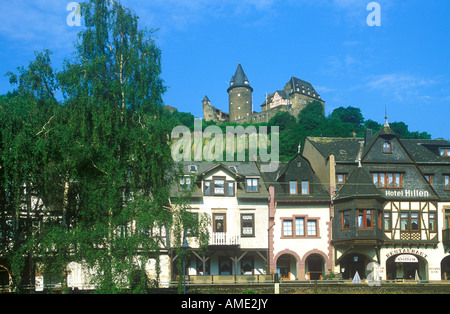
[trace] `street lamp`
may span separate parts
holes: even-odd
[[[183,252],[183,294],[186,294],[186,287],[185,278],[186,280],[185,273],[185,265],[186,261],[185,260],[185,256],[186,250],[190,248],[187,242],[186,237],[186,231],[184,231],[183,238],[183,243],[181,247]]]

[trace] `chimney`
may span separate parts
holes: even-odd
[[[364,141],[364,147],[371,138],[372,136],[372,129],[367,129],[365,130]]]

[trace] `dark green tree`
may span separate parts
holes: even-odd
[[[170,227],[172,216],[167,206],[173,166],[168,141],[170,131],[162,118],[163,114],[162,94],[165,90],[161,77],[160,51],[152,37],[153,31],[141,30],[138,25],[138,17],[117,1],[91,0],[81,6],[86,28],[80,32],[74,59],[66,62],[59,77],[65,99],[64,104],[68,109],[67,123],[72,127],[71,136],[75,149],[82,157],[77,163],[76,182],[80,195],[76,222],[73,229],[73,236],[77,244],[77,259],[97,269],[96,283],[99,291],[108,293],[121,292],[130,286],[134,292],[144,292],[148,283],[145,268],[151,254],[157,253],[164,241],[153,230]]]

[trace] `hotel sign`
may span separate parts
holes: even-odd
[[[388,197],[411,197],[426,198],[430,196],[430,194],[428,191],[420,190],[411,190],[408,189],[404,190],[386,190],[385,192],[385,196]]]

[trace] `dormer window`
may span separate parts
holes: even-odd
[[[230,166],[229,169],[234,172],[237,173],[237,167],[235,166]]]
[[[345,182],[345,174],[337,174],[336,177],[336,183],[339,184],[344,184]]]
[[[189,165],[188,168],[189,168],[189,172],[194,173],[192,172],[197,172],[197,166],[195,165]]]
[[[297,195],[298,191],[297,185],[297,181],[290,181],[289,189],[290,193],[290,195]]]
[[[246,183],[246,191],[249,192],[258,192],[258,178],[247,178]]]
[[[203,192],[205,196],[234,196],[235,194],[235,183],[232,181],[227,181],[226,182],[225,177],[213,177],[213,179],[212,180],[204,181],[203,185],[204,187]]]
[[[441,148],[440,151],[440,156],[445,157],[450,157],[450,148]]]
[[[392,153],[392,147],[390,142],[387,141],[383,143],[383,153]]]
[[[191,190],[192,186],[192,182],[190,177],[181,177],[180,180],[180,190],[184,191]]]

